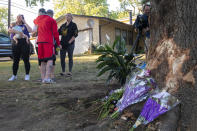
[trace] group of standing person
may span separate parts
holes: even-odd
[[[66,13],[66,22],[58,29],[56,21],[53,18],[53,11],[49,10],[45,11],[42,7],[38,12],[38,17],[34,21],[35,25],[33,29],[27,24],[25,20],[23,15],[18,15],[14,26],[10,26],[9,31],[11,34],[12,43],[13,57],[13,67],[12,65],[13,74],[8,81],[13,81],[17,79],[17,73],[20,59],[22,58],[24,62],[26,75],[25,76],[25,80],[30,80],[30,60],[29,62],[30,54],[30,40],[29,42],[30,35],[28,34],[32,33],[36,38],[38,61],[40,67],[41,77],[41,83],[54,83],[55,79],[54,75],[56,55],[57,53],[57,49],[60,48],[60,58],[62,70],[60,74],[62,76],[72,76],[73,58],[73,53],[75,45],[75,39],[78,35],[78,29],[76,24],[72,20],[73,18],[71,13]],[[69,63],[69,71],[67,74],[65,71],[65,61],[66,53],[68,53]],[[59,35],[61,35],[61,42],[59,39]]]

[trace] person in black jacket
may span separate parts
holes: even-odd
[[[142,15],[138,15],[136,20],[135,21],[134,26],[136,30],[137,33],[138,31],[138,34],[136,39],[138,40],[136,41],[137,43],[133,45],[133,49],[132,50],[136,47],[134,46],[138,46],[139,39],[144,37],[144,34],[146,38],[145,41],[144,45],[145,49],[145,52],[148,53],[148,49],[150,45],[150,34],[149,21],[150,15],[149,17],[150,13],[150,5],[147,5],[147,4],[143,6],[143,13]]]
[[[61,41],[62,49],[60,51],[60,56],[62,71],[63,72],[59,74],[62,75],[72,76],[73,59],[73,53],[75,45],[75,39],[78,35],[78,30],[77,25],[73,22],[72,21],[73,18],[71,13],[67,13],[66,16],[66,23],[65,23],[62,25],[61,26],[58,30],[59,34],[60,35],[62,36]],[[65,63],[66,53],[68,53],[69,63],[69,71],[66,75],[65,70]]]

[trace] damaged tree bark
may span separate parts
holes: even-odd
[[[151,43],[148,55],[148,67],[151,71],[153,76],[158,84],[159,88],[168,90],[168,92],[176,96],[181,102],[179,125],[178,129],[185,131],[186,130],[196,130],[197,102],[197,2],[194,0],[151,0],[151,17],[150,21],[151,37]],[[175,117],[179,117],[178,113]]]

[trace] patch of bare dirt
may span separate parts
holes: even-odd
[[[94,125],[98,124],[98,108],[101,104],[97,100],[102,98],[112,89],[119,88],[121,85],[114,84],[107,87],[105,84],[97,82],[93,83],[88,81],[82,82],[78,81],[73,83],[72,80],[66,80],[66,81],[62,78],[60,78],[55,85],[41,85],[40,83],[22,84],[18,85],[15,82],[12,87],[9,83],[4,83],[0,88],[0,131],[58,131],[83,130],[88,127]],[[14,87],[15,84],[18,86]]]
[[[132,126],[139,115],[144,103],[144,102],[139,103],[125,109],[123,113],[117,119],[113,120],[107,118],[103,120],[99,120],[98,118],[101,105],[100,99],[107,95],[112,89],[120,88],[120,84],[112,84],[108,86],[102,81],[89,81],[84,79],[80,80],[75,79],[73,80],[67,78],[59,77],[56,84],[49,84],[51,85],[36,83],[38,82],[22,82],[22,81],[10,83],[8,82],[3,82],[0,86],[0,131],[127,131]],[[150,124],[146,126],[141,126],[134,131],[156,131],[161,124],[162,123],[157,119]],[[120,118],[122,117],[126,117],[126,120]],[[161,116],[161,120],[164,117],[165,120],[165,116]]]

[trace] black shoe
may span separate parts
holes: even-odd
[[[67,73],[66,76],[68,77],[72,77],[72,73]]]
[[[50,78],[55,82],[56,82],[56,78]]]
[[[60,73],[61,76],[64,76],[66,74],[64,73]]]

